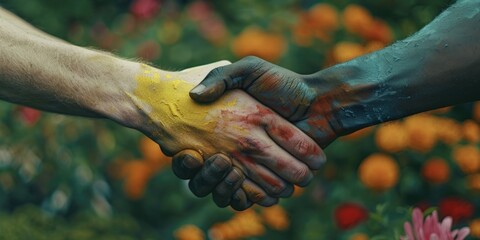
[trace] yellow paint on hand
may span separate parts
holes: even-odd
[[[130,97],[144,113],[148,115],[153,123],[163,127],[169,128],[167,131],[191,132],[193,134],[212,133],[217,125],[217,119],[208,115],[215,110],[222,110],[234,107],[237,103],[236,99],[231,100],[223,99],[207,105],[195,103],[189,96],[189,92],[196,84],[182,80],[180,76],[173,78],[167,73],[163,79],[160,72],[147,65],[142,65],[140,73],[136,75],[137,86],[133,94],[129,94]],[[181,75],[186,73],[177,73]]]

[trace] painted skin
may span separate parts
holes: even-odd
[[[463,0],[454,4],[416,34],[381,50],[332,67],[310,75],[301,75],[254,57],[248,57],[230,65],[216,69],[210,73],[204,81],[190,93],[192,98],[200,102],[213,102],[226,91],[232,89],[242,89],[261,102],[292,122],[315,140],[320,146],[325,147],[338,137],[372,125],[405,117],[416,113],[465,102],[479,100],[480,78],[480,5],[477,0]],[[181,164],[185,156],[180,154],[174,161],[174,167]],[[195,176],[195,170],[189,169],[191,177]],[[214,184],[222,183],[222,179],[217,179]],[[230,198],[225,195],[216,198]],[[196,170],[203,169],[198,164]]]
[[[137,83],[134,88],[125,92],[148,120],[141,126],[141,131],[159,143],[165,153],[171,155],[186,149],[194,149],[199,151],[200,155],[208,157],[220,151],[224,155],[216,155],[206,163],[217,162],[226,167],[232,167],[229,161],[220,161],[227,156],[232,158],[235,176],[242,176],[241,172],[245,172],[249,179],[241,186],[247,199],[251,202],[256,202],[263,205],[270,205],[276,202],[279,196],[290,195],[293,189],[292,184],[304,185],[310,181],[312,177],[310,169],[318,169],[324,158],[321,148],[309,137],[269,109],[254,100],[242,91],[234,91],[224,96],[214,103],[207,105],[196,103],[189,97],[188,92],[214,67],[200,67],[180,72],[169,72],[161,71],[146,65],[141,65],[135,78]],[[189,186],[195,189],[202,188],[203,183]],[[212,170],[204,175],[208,177],[217,171]],[[303,163],[296,159],[302,159]],[[273,197],[267,197],[266,193]]]
[[[201,157],[210,159],[205,163],[233,170],[227,177],[242,180],[241,184],[235,185],[235,192],[241,195],[242,201],[256,202],[263,205],[270,205],[277,201],[276,197],[266,196],[284,196],[290,194],[293,188],[292,183],[303,185],[309,182],[313,176],[309,169],[317,169],[325,158],[319,146],[309,137],[282,118],[246,94],[240,91],[229,94],[217,102],[209,105],[195,103],[188,95],[188,91],[214,68],[228,64],[228,62],[220,62],[179,72],[166,72],[149,66],[115,57],[107,53],[75,46],[41,32],[15,16],[0,8],[0,99],[48,111],[79,116],[110,119],[122,125],[139,130],[158,142],[166,153],[173,154],[188,148],[202,153]],[[214,168],[208,168],[203,179],[216,179],[225,175]],[[243,174],[249,176],[244,182]],[[199,188],[196,184],[190,184],[194,187]],[[225,153],[212,155],[217,152]]]

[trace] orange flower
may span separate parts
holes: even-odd
[[[311,45],[314,37],[326,42],[330,41],[332,32],[338,28],[338,13],[336,9],[332,6],[328,4],[316,4],[309,9],[309,11],[300,13],[298,19],[297,23],[294,25],[292,30],[293,34],[293,40],[297,45],[306,47]]]
[[[476,218],[478,219],[474,219],[469,225],[470,229],[470,233],[472,237],[476,238],[480,238],[480,218]]]
[[[316,37],[324,41],[330,41],[331,37],[331,33],[338,28],[338,12],[335,8],[328,4],[316,4],[309,9],[308,15]]]
[[[429,111],[429,113],[436,114],[444,114],[449,112],[452,108],[451,106],[447,106],[447,107],[440,108]]]
[[[434,158],[429,160],[423,165],[422,172],[422,176],[428,181],[435,184],[440,184],[445,182],[448,181],[450,173],[450,169],[446,161],[440,158]]]
[[[342,139],[347,140],[354,140],[362,138],[368,135],[373,129],[373,127],[368,127],[354,132],[342,137]]]
[[[463,172],[468,173],[474,173],[480,170],[480,152],[478,148],[476,146],[472,145],[466,145],[468,146],[463,146],[455,148],[453,153],[453,157],[455,161]]]
[[[460,141],[462,137],[462,130],[460,124],[455,121],[455,120],[447,118],[436,118],[436,126],[437,134],[438,138],[447,144],[452,145]]]
[[[360,35],[367,40],[374,41],[379,41],[386,44],[390,43],[393,39],[393,35],[391,30],[387,23],[381,20],[377,19],[375,19],[372,24],[372,25],[368,26],[367,30],[363,33]]]
[[[174,232],[175,239],[180,240],[204,240],[205,238],[205,236],[202,230],[197,227],[197,226],[189,224],[190,225],[187,225],[183,226]]]
[[[364,49],[365,54],[368,53],[376,51],[384,48],[385,46],[385,44],[379,41],[371,41],[367,43]]]
[[[418,114],[408,118],[404,121],[409,137],[409,146],[413,149],[422,152],[426,152],[432,149],[436,143],[437,139],[437,132],[435,126],[435,120],[432,116],[424,114]]]
[[[480,192],[480,174],[472,174],[474,175],[469,175],[467,178],[467,183],[469,188],[472,190]]]
[[[322,4],[324,3],[320,4],[317,4],[313,6],[309,9],[309,15],[312,22],[315,27],[319,29],[325,30],[332,31],[338,28],[338,11],[332,6],[328,4]]]
[[[152,170],[150,166],[143,161],[127,161],[122,168],[124,179],[124,191],[128,198],[136,200],[142,198],[144,194],[148,181],[152,175]]]
[[[366,32],[371,25],[373,25],[374,19],[370,13],[367,9],[361,6],[354,4],[350,4],[344,9],[342,17],[346,29],[350,32],[356,34],[361,35]]]
[[[299,16],[297,23],[294,25],[292,30],[293,36],[293,40],[296,44],[300,46],[307,47],[311,45],[312,44],[314,32],[311,26],[308,13],[301,13]]]
[[[387,190],[391,188],[397,183],[399,175],[399,169],[398,165],[394,159],[387,155],[378,153],[371,155],[364,160],[359,167],[359,175],[360,179],[364,185],[371,189],[378,191],[382,191]]]
[[[304,188],[300,187],[296,185],[294,185],[294,191],[292,196],[294,197],[298,197],[302,195],[304,191]]]
[[[480,139],[480,128],[477,123],[471,120],[468,120],[464,122],[462,126],[463,135],[465,139],[473,143],[477,143]]]
[[[266,208],[264,208],[262,212],[262,216],[264,220],[265,223],[271,227],[276,230],[284,230],[288,228],[290,223],[288,216],[286,212],[281,206],[277,205],[274,206]]]
[[[222,223],[218,223],[212,226],[209,231],[209,236],[211,239],[222,240],[246,238],[251,237],[260,236],[264,234],[265,230],[264,226],[262,225],[260,216],[252,209],[248,209],[242,212],[239,212],[233,216],[230,220]]]
[[[347,42],[341,42],[336,44],[333,48],[332,52],[334,61],[337,63],[345,62],[360,56],[364,54],[364,51],[363,46],[357,43]]]
[[[158,170],[161,168],[165,165],[170,163],[171,162],[171,158],[164,155],[161,150],[158,144],[149,138],[148,137],[144,137],[140,140],[139,147],[140,151],[142,154],[144,159],[150,164],[153,169]]]
[[[375,139],[377,146],[381,149],[391,153],[398,152],[404,150],[408,145],[408,134],[404,126],[399,122],[395,122],[393,123],[389,123],[381,125],[376,132]]]
[[[361,6],[353,4],[349,4],[344,10],[343,15],[343,22],[347,31],[358,35],[362,37],[367,40],[374,41],[379,41],[383,43],[389,43],[393,40],[393,36],[390,27],[383,21],[378,19],[374,19],[373,17],[367,9]]]
[[[472,115],[473,115],[473,119],[477,121],[478,122],[480,122],[480,101],[475,103],[474,103]]]
[[[234,54],[238,57],[243,57],[251,55],[257,56],[264,59],[268,61],[274,61],[279,59],[283,54],[286,50],[287,45],[285,40],[282,35],[270,33],[264,31],[257,27],[249,27],[244,30],[232,43],[232,50]]]

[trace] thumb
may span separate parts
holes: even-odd
[[[221,79],[219,80],[213,77],[209,77],[210,73],[203,81],[191,90],[189,94],[191,98],[198,102],[207,103],[212,102],[221,97],[226,90],[226,86],[225,84]]]
[[[259,71],[265,64],[263,60],[255,57],[247,57],[229,65],[218,67],[209,72],[208,74],[202,82],[190,91],[190,97],[196,101],[206,103],[214,101],[220,97],[227,90],[242,88],[244,89],[256,81],[261,71]]]
[[[196,101],[205,103],[212,102],[222,96],[227,89],[227,81],[231,81],[231,73],[232,69],[226,66],[222,66],[214,69],[210,71],[202,82],[195,87],[190,91],[190,97]]]

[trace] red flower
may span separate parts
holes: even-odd
[[[38,121],[41,116],[41,112],[38,110],[32,108],[26,107],[20,107],[19,111],[20,113],[21,119],[25,121],[28,125],[33,125]]]
[[[440,214],[444,217],[446,217],[450,216],[454,222],[457,222],[461,220],[470,218],[473,215],[474,211],[474,205],[471,203],[465,200],[455,197],[450,197],[442,200],[439,205],[439,210]]]
[[[365,208],[362,206],[358,204],[354,203],[344,203],[340,205],[335,209],[334,214],[335,220],[338,227],[344,230],[352,228],[356,226],[367,219],[368,218],[368,214]]]
[[[155,16],[158,11],[160,7],[158,0],[135,0],[132,4],[130,8],[131,11],[134,16],[140,19],[149,19]]]
[[[187,12],[190,18],[194,21],[199,21],[207,19],[212,15],[212,10],[210,6],[204,1],[195,1],[195,2],[191,4],[188,8]]]

